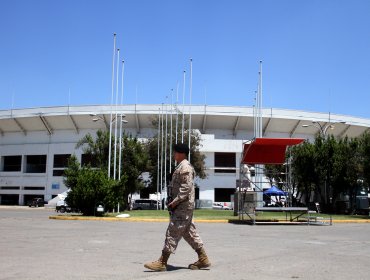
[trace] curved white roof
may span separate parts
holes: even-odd
[[[87,106],[66,106],[5,110],[0,110],[0,136],[9,133],[21,132],[26,136],[28,132],[43,131],[52,134],[58,130],[73,130],[78,131],[82,129],[96,129],[108,127],[112,107],[108,105],[89,105]],[[295,138],[295,135],[312,135],[318,133],[319,129],[313,125],[313,121],[324,127],[333,124],[335,128],[327,131],[337,137],[357,137],[370,129],[370,119],[361,118],[343,115],[292,110],[271,108],[266,108],[262,110],[263,116],[263,127],[264,137],[271,133],[283,133]],[[194,105],[191,107],[192,121],[192,128],[205,132],[216,129],[231,130],[235,134],[241,131],[253,131],[254,121],[254,107],[224,106]],[[151,122],[159,113],[161,108],[166,109],[166,105],[148,105],[138,104],[136,105],[121,105],[117,107],[118,114],[124,113],[128,122],[124,127],[135,129],[139,132],[144,128],[154,128]],[[190,106],[179,105],[179,110],[189,114]],[[100,122],[93,121],[94,115],[104,120]],[[169,115],[170,105],[167,105]],[[301,125],[311,125],[306,128]]]

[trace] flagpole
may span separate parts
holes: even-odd
[[[173,122],[172,118],[173,108],[173,89],[171,89],[171,98],[170,115],[170,147],[169,164],[170,164],[169,169],[170,175],[172,171],[172,150],[173,132]]]
[[[189,129],[188,135],[189,139],[188,142],[189,148],[189,150],[188,159],[190,163],[191,157],[191,134],[192,116],[191,112],[192,100],[192,58],[190,58],[190,76],[189,93]]]
[[[186,80],[185,79],[186,75],[186,71],[184,69],[183,74],[183,98],[182,115],[182,138],[181,143],[185,142],[184,141],[184,117],[185,119],[184,115],[185,101],[185,84]]]
[[[122,112],[120,114],[120,123],[119,140],[119,161],[118,176],[118,180],[122,179],[121,178],[121,165],[122,159],[121,161],[122,155],[122,123],[123,119]],[[121,86],[121,96],[120,105],[123,105],[123,92],[124,74],[124,60],[122,60],[122,69]]]
[[[168,136],[168,96],[166,96],[165,115],[165,141],[164,158],[164,182],[165,194],[165,198],[167,198],[167,154]]]
[[[116,33],[113,34],[114,38],[113,51],[112,68],[112,72],[111,91],[111,110],[110,117],[109,136],[109,142],[108,161],[108,178],[110,178],[111,174],[110,175],[111,163],[111,149],[112,125],[112,113],[113,109],[114,91],[114,77],[115,61],[116,43]]]
[[[162,102],[161,117],[161,169],[160,173],[161,179],[160,178],[161,186],[161,195],[163,191],[163,143],[164,145],[163,138],[163,133],[164,135],[163,126],[163,104]],[[163,208],[164,210],[164,207]]]
[[[161,134],[160,132],[161,126],[160,119],[160,115],[161,111],[159,107],[158,112],[158,128],[157,145],[157,210],[159,210],[159,205],[158,201],[159,189],[160,183],[159,185],[160,171],[160,138],[159,138]]]
[[[116,154],[117,146],[117,120],[118,122],[117,115],[118,97],[119,78],[119,57],[120,49],[117,49],[117,63],[116,68],[117,66],[116,75],[117,75],[116,80],[116,94],[115,113],[115,127],[114,146],[114,166],[113,174],[114,181],[116,178],[116,164],[117,152]]]
[[[176,97],[176,107],[175,105],[176,109],[176,126],[175,124],[176,129],[174,130],[176,130],[175,139],[175,144],[179,143],[178,142],[178,94],[179,88],[179,84],[177,81]]]

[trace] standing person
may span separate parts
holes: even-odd
[[[175,160],[178,164],[175,169],[173,174],[171,183],[169,187],[169,197],[173,199],[167,206],[170,212],[170,221],[166,233],[165,243],[162,252],[162,254],[158,260],[144,265],[147,268],[154,271],[166,271],[167,262],[171,254],[175,252],[179,241],[184,238],[187,243],[195,250],[198,255],[198,260],[194,263],[190,264],[188,267],[192,270],[210,267],[211,263],[209,261],[204,248],[202,240],[196,230],[193,220],[193,214],[195,197],[194,180],[195,174],[194,169],[187,159],[187,157],[189,150],[188,146],[184,144],[176,144],[174,147],[174,156]]]

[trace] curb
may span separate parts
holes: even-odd
[[[170,219],[150,218],[146,219],[140,218],[127,218],[105,217],[94,217],[72,216],[58,216],[53,215],[55,216],[49,216],[49,219],[58,220],[79,220],[102,221],[123,222],[164,222],[168,223]],[[198,219],[200,220],[195,219],[194,221],[198,223],[229,223],[229,221],[227,220],[210,220]]]
[[[81,220],[100,221],[123,222],[169,222],[169,219],[155,218],[150,218],[146,219],[142,218],[127,218],[105,217],[95,217],[73,216],[63,216],[56,215],[52,216],[49,216],[49,219],[58,220]],[[229,223],[229,220],[220,219],[218,220],[194,219],[196,220],[193,220],[197,223]],[[370,223],[370,219],[368,220],[332,220],[332,223]]]

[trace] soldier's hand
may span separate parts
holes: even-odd
[[[173,201],[166,206],[170,209],[175,209],[176,205],[177,207],[177,202],[175,201]]]

